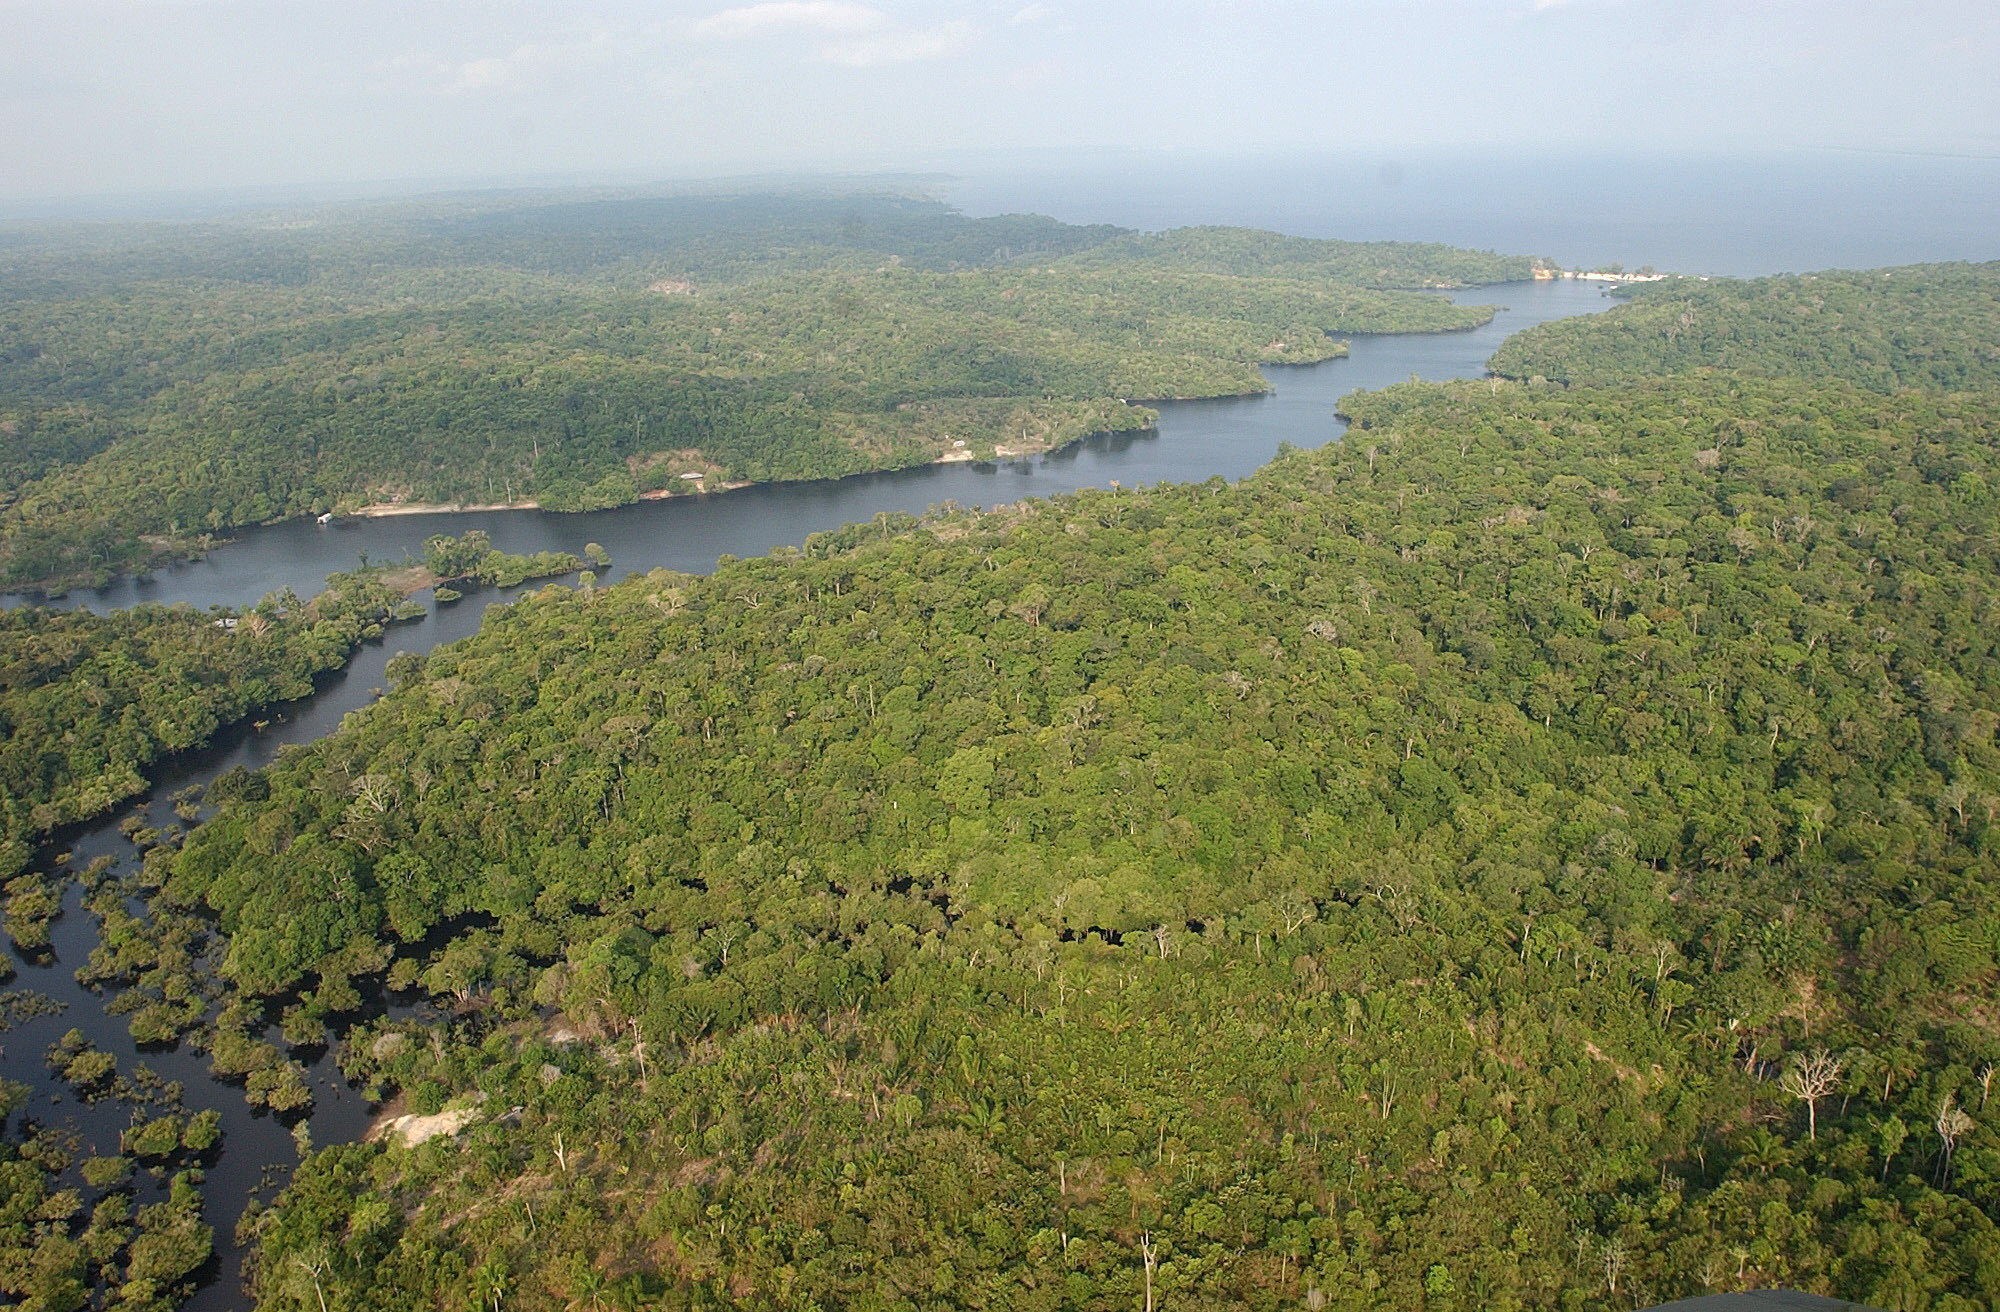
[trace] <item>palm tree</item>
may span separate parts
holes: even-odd
[[[1760,1175],[1768,1175],[1770,1171],[1787,1164],[1789,1153],[1782,1139],[1763,1126],[1757,1126],[1750,1131],[1740,1155],[1744,1162],[1757,1168]]]
[[[475,1312],[499,1312],[504,1295],[510,1286],[504,1268],[494,1263],[487,1263],[474,1270],[474,1301]]]
[[[571,1281],[572,1298],[569,1307],[573,1309],[587,1309],[591,1312],[603,1312],[611,1293],[610,1281],[594,1267],[580,1262],[577,1271]]]

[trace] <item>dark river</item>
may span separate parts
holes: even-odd
[[[250,529],[206,559],[56,602],[105,610],[146,602],[243,606],[278,588],[313,594],[330,572],[417,554],[429,534],[481,528],[508,551],[579,550],[593,540],[613,554],[605,580],[658,567],[705,573],[724,554],[751,556],[884,511],[917,513],[946,501],[981,507],[1097,486],[1244,477],[1272,459],[1281,443],[1313,448],[1341,435],[1334,404],[1346,392],[1409,380],[1477,377],[1503,337],[1535,323],[1604,309],[1609,304],[1596,284],[1565,282],[1504,284],[1452,294],[1455,300],[1505,306],[1491,325],[1456,334],[1353,337],[1350,357],[1322,364],[1268,369],[1274,391],[1254,397],[1163,404],[1156,432],[1095,437],[1049,455],[998,464],[952,464],[814,483],[767,486],[576,515],[515,511],[352,520],[321,527],[307,521]],[[33,990],[64,1004],[60,1014],[26,1021],[0,1037],[6,1075],[34,1088],[27,1115],[73,1129],[95,1152],[115,1151],[130,1110],[115,1099],[79,1104],[43,1065],[43,1050],[72,1026],[118,1058],[121,1074],[143,1064],[184,1085],[188,1109],[216,1108],[222,1116],[225,1142],[206,1179],[207,1214],[221,1255],[211,1279],[187,1306],[205,1312],[247,1307],[231,1232],[248,1199],[270,1196],[298,1155],[290,1124],[250,1109],[237,1089],[210,1079],[203,1054],[185,1049],[140,1051],[122,1021],[72,978],[94,945],[96,923],[71,880],[48,960],[17,959],[18,979],[0,988]],[[474,632],[485,606],[506,601],[514,592],[488,589],[390,630],[385,639],[363,646],[346,668],[322,678],[316,696],[269,713],[266,730],[243,727],[155,769],[152,796],[66,836],[71,869],[80,870],[100,855],[134,859],[118,824],[136,811],[155,827],[175,823],[168,796],[237,767],[261,767],[285,744],[315,740],[377,695],[387,660],[398,651],[424,651]],[[324,1055],[316,1055],[310,1137],[316,1146],[357,1138],[371,1111]]]
[[[1096,486],[1243,478],[1272,459],[1281,441],[1312,448],[1340,435],[1333,403],[1350,390],[1379,388],[1417,376],[1432,380],[1483,375],[1485,362],[1505,336],[1536,323],[1607,308],[1599,284],[1560,281],[1506,284],[1450,294],[1458,302],[1507,306],[1490,324],[1468,333],[1351,336],[1351,356],[1319,365],[1266,368],[1275,391],[1251,397],[1164,404],[1155,432],[1098,436],[1051,454],[997,464],[948,464],[817,482],[765,485],[722,494],[649,502],[579,515],[520,510],[341,520],[325,527],[303,520],[239,531],[236,542],[197,562],[163,569],[146,581],[123,579],[102,590],[75,592],[57,604],[112,610],[143,602],[243,606],[283,587],[310,596],[332,572],[420,555],[425,537],[482,528],[503,551],[578,551],[591,540],[608,548],[614,564],[600,579],[659,567],[706,573],[722,554],[752,556],[885,511],[918,513],[946,501],[980,507]],[[477,598],[467,597],[441,626],[437,618],[399,631],[392,643],[424,649],[476,628]]]

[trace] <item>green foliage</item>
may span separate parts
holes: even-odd
[[[489,537],[483,530],[471,530],[459,538],[438,534],[426,540],[425,568],[441,580],[472,580],[510,588],[529,579],[549,577],[576,572],[582,567],[583,560],[569,553],[544,552],[527,555],[505,553],[493,548]]]
[[[124,1156],[91,1157],[80,1165],[80,1174],[86,1184],[95,1189],[108,1189],[122,1184],[130,1177],[132,1163]]]
[[[121,1143],[122,1151],[142,1159],[163,1159],[179,1152],[184,1124],[179,1116],[168,1115],[137,1123],[123,1132]]]
[[[179,1305],[212,1252],[212,1232],[202,1221],[197,1181],[184,1172],[170,1178],[163,1199],[141,1208],[133,1226],[132,1161],[125,1156],[89,1157],[78,1163],[65,1135],[47,1127],[5,1126],[0,1138],[0,1301],[9,1307],[43,1310],[96,1308],[165,1311]],[[146,1151],[164,1160],[175,1152],[180,1117],[169,1115],[137,1123],[127,1137],[146,1141]],[[25,1100],[26,1088],[0,1079],[0,1123]],[[90,1050],[74,1032],[57,1045],[74,1053]],[[168,1143],[156,1144],[156,1127],[166,1124],[177,1130]],[[212,1112],[192,1118],[213,1133],[218,1120]],[[147,1099],[128,1088],[117,1094],[143,1104]]]
[[[50,945],[51,924],[61,912],[60,892],[54,879],[30,871],[4,883],[4,929],[18,950],[32,954],[46,952]],[[20,852],[25,845],[16,834],[0,838],[0,851]]]
[[[25,869],[36,838],[60,826],[96,816],[146,788],[144,769],[160,758],[207,742],[220,728],[262,706],[310,695],[314,676],[343,664],[359,641],[376,633],[399,599],[375,570],[330,578],[328,590],[307,604],[288,594],[272,596],[243,614],[146,605],[110,614],[26,608],[0,612],[0,881]],[[8,931],[29,948],[46,942],[47,923],[60,907],[52,886],[36,875],[6,882]]]
[[[116,1058],[91,1044],[79,1029],[70,1029],[47,1052],[47,1062],[50,1068],[74,1088],[87,1096],[100,1092],[108,1085],[116,1069]]]
[[[1377,288],[1424,288],[1453,287],[1529,279],[1543,262],[1530,258],[1459,249],[1435,243],[1355,242],[1306,238],[1235,227],[1201,226],[1148,234],[1122,234],[1063,261],[1068,266],[1108,267],[1132,262],[1248,277],[1303,277]]]
[[[1492,312],[1382,288],[1523,275],[1526,263],[1438,247],[1312,242],[1222,228],[1138,237],[1035,218],[970,220],[941,206],[898,199],[709,198],[613,201],[325,216],[288,234],[198,224],[31,238],[0,249],[0,285],[15,279],[0,322],[0,583],[100,581],[172,543],[184,550],[227,527],[390,501],[473,503],[533,501],[552,510],[588,510],[713,483],[828,477],[1028,443],[1039,448],[1150,420],[1122,399],[1260,391],[1259,361],[1320,361],[1345,349],[1330,333],[1469,328]]]
[[[159,908],[143,917],[132,914],[131,903],[143,888],[141,879],[107,882],[91,891],[85,903],[98,919],[98,938],[87,962],[77,972],[78,981],[93,988],[117,987],[105,1010],[126,1017],[132,1038],[141,1044],[172,1044],[200,1028],[219,992],[204,963],[212,943],[211,927],[204,919]],[[157,870],[157,859],[148,865]]]
[[[1905,387],[1957,389],[2000,386],[2000,262],[1828,272],[1740,281],[1676,279],[1626,289],[1631,302],[1606,314],[1542,324],[1509,338],[1492,359],[1492,369],[1503,376],[1598,385],[1709,368],[1771,377],[1836,378],[1883,392]]]
[[[1245,483],[1090,493],[995,513],[864,525],[698,579],[659,573],[592,590],[548,589],[490,615],[476,638],[405,664],[386,698],[276,766],[164,858],[167,898],[214,912],[229,939],[223,973],[246,996],[284,997],[356,974],[352,943],[391,943],[398,976],[458,1003],[442,1030],[378,1023],[347,1033],[349,1071],[471,1121],[414,1147],[339,1146],[313,1155],[260,1229],[259,1302],[270,1308],[416,1308],[503,1288],[508,1307],[588,1306],[620,1286],[655,1306],[1135,1306],[1149,1273],[1169,1307],[1622,1307],[1700,1291],[1788,1284],[1887,1306],[1971,1306],[2000,1297],[2000,1151],[1977,1072],[2000,1048],[1989,1001],[2000,984],[2000,506],[1963,489],[2000,475],[2000,406],[1992,399],[1702,376],[1617,389],[1416,384],[1354,399],[1346,444],[1287,456]],[[1807,1105],[1781,1079],[1825,1052],[1838,1090]],[[1936,1132],[1941,1105],[1969,1111],[1948,1169]]]

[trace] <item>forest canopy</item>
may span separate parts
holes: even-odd
[[[341,666],[363,638],[379,635],[403,599],[378,569],[331,577],[327,590],[307,603],[288,593],[275,594],[244,612],[144,605],[102,616],[86,610],[11,609],[0,612],[0,887],[27,866],[35,843],[54,829],[98,815],[146,789],[146,768],[169,754],[206,744],[220,728],[263,706],[308,696],[316,675]]]
[[[1925,265],[1739,280],[1672,279],[1625,288],[1630,303],[1607,313],[1539,325],[1510,337],[1495,354],[1490,367],[1502,376],[1582,383],[1607,383],[1708,369],[1775,377],[1836,378],[1879,391],[1907,387],[1952,389],[2000,386],[2000,263]]]
[[[1994,265],[1649,285],[1611,315],[1536,329],[1501,348],[1494,378],[1349,396],[1341,445],[1285,454],[1256,476],[861,523],[715,572],[545,588],[489,613],[473,639],[389,664],[386,695],[258,772],[224,775],[128,876],[91,887],[104,932],[81,978],[116,987],[139,1042],[195,1044],[261,1108],[295,1116],[313,1097],[296,1053],[329,1045],[371,1099],[400,1101],[372,1141],[312,1148],[274,1205],[250,1214],[252,1294],[266,1312],[474,1308],[1619,1309],[1710,1291],[1790,1286],[1910,1312],[1976,1312],[2000,1288],[2000,380],[1992,375]],[[1258,361],[1326,359],[1344,331],[1460,328],[1484,313],[1405,290],[1521,273],[1506,259],[1427,246],[1309,242],[1224,228],[1141,235],[1020,217],[975,221],[919,200],[592,197],[551,205],[520,197],[320,213],[309,226],[218,224],[83,232],[90,261],[33,232],[0,243],[0,528],[16,578],[116,569],[158,541],[385,496],[601,505],[699,482],[814,476],[1145,422],[1144,399],[1260,387]],[[39,835],[142,787],[144,766],[268,698],[292,695],[395,612],[395,595],[368,573],[314,604],[283,596],[247,613],[0,614],[0,819],[16,866]],[[99,1305],[164,1306],[210,1252],[197,1189],[210,1134],[163,1101],[107,1156],[76,1164],[0,1084],[0,1292]],[[505,556],[473,532],[425,542],[427,578],[509,580],[582,562]],[[26,948],[58,903],[53,876],[9,882],[5,927]],[[79,1033],[46,1058],[78,1090],[124,1078]],[[138,1161],[172,1184],[133,1229],[123,1182]]]
[[[1143,235],[1022,215],[973,220],[937,203],[892,196],[809,197],[776,195],[425,203],[224,223],[116,226],[68,235],[18,229],[0,247],[0,584],[95,582],[162,549],[236,526],[381,502],[524,503],[581,511],[701,486],[834,476],[930,461],[949,451],[1033,450],[1151,422],[1145,399],[1261,391],[1260,362],[1315,362],[1343,351],[1339,333],[1437,331],[1477,326],[1492,312],[1402,290],[1525,276],[1532,262],[1437,246],[1309,240],[1230,228]]]
[[[1103,492],[919,521],[885,518],[701,578],[653,573],[604,589],[550,589],[498,611],[472,640],[397,664],[385,699],[238,788],[168,863],[166,897],[218,915],[233,988],[334,1024],[354,1074],[463,1120],[460,1138],[317,1152],[261,1226],[257,1294],[264,1308],[425,1308],[482,1288],[529,1309],[618,1296],[652,1307],[1132,1307],[1151,1289],[1179,1308],[1614,1308],[1714,1289],[1793,1285],[1889,1307],[1975,1308],[2000,1296],[2000,1148],[1988,1099],[2000,1050],[2000,742],[2000,411],[1993,398],[1708,375],[1604,388],[1418,383],[1352,399],[1344,444],[1285,457],[1246,482]],[[448,1031],[342,1019],[377,941],[391,979],[458,1000]]]

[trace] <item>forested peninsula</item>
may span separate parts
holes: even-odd
[[[507,585],[579,571],[584,560],[564,554],[517,555],[496,551],[484,533],[430,538],[423,560],[398,567],[374,566],[330,577],[323,592],[305,601],[286,591],[241,611],[145,605],[108,614],[28,608],[0,611],[0,890],[6,893],[6,927],[16,944],[39,945],[38,923],[53,914],[57,900],[49,881],[25,874],[36,843],[64,826],[98,816],[147,789],[147,768],[170,754],[203,746],[223,729],[264,708],[310,696],[317,676],[344,665],[360,642],[382,637],[389,624],[424,613],[410,593],[453,582]]]
[[[205,744],[218,729],[259,707],[309,695],[315,675],[343,664],[355,644],[382,631],[403,598],[373,570],[332,579],[326,592],[309,602],[277,595],[241,614],[147,605],[107,615],[26,608],[0,612],[0,886],[27,866],[35,840],[61,826],[97,815],[146,788],[145,768],[164,755]],[[11,886],[10,922],[18,920],[24,887]]]
[[[1674,279],[1620,289],[1630,302],[1604,315],[1541,325],[1511,337],[1494,356],[1492,369],[1503,376],[1584,383],[1612,383],[1705,369],[1789,378],[1838,378],[1873,390],[1993,388],[2000,385],[2000,263],[1927,265],[1743,280]]]
[[[1258,362],[1316,362],[1341,352],[1340,332],[1430,332],[1478,325],[1492,313],[1407,290],[1528,277],[1534,262],[1426,244],[1322,242],[1225,227],[1143,235],[1028,216],[971,219],[937,203],[893,196],[698,196],[430,201],[202,224],[111,225],[58,235],[35,228],[0,234],[0,586],[91,584],[231,527],[385,503],[520,503],[573,511],[752,481],[822,478],[960,456],[1044,450],[1090,433],[1148,425],[1144,400],[1261,391]]]

